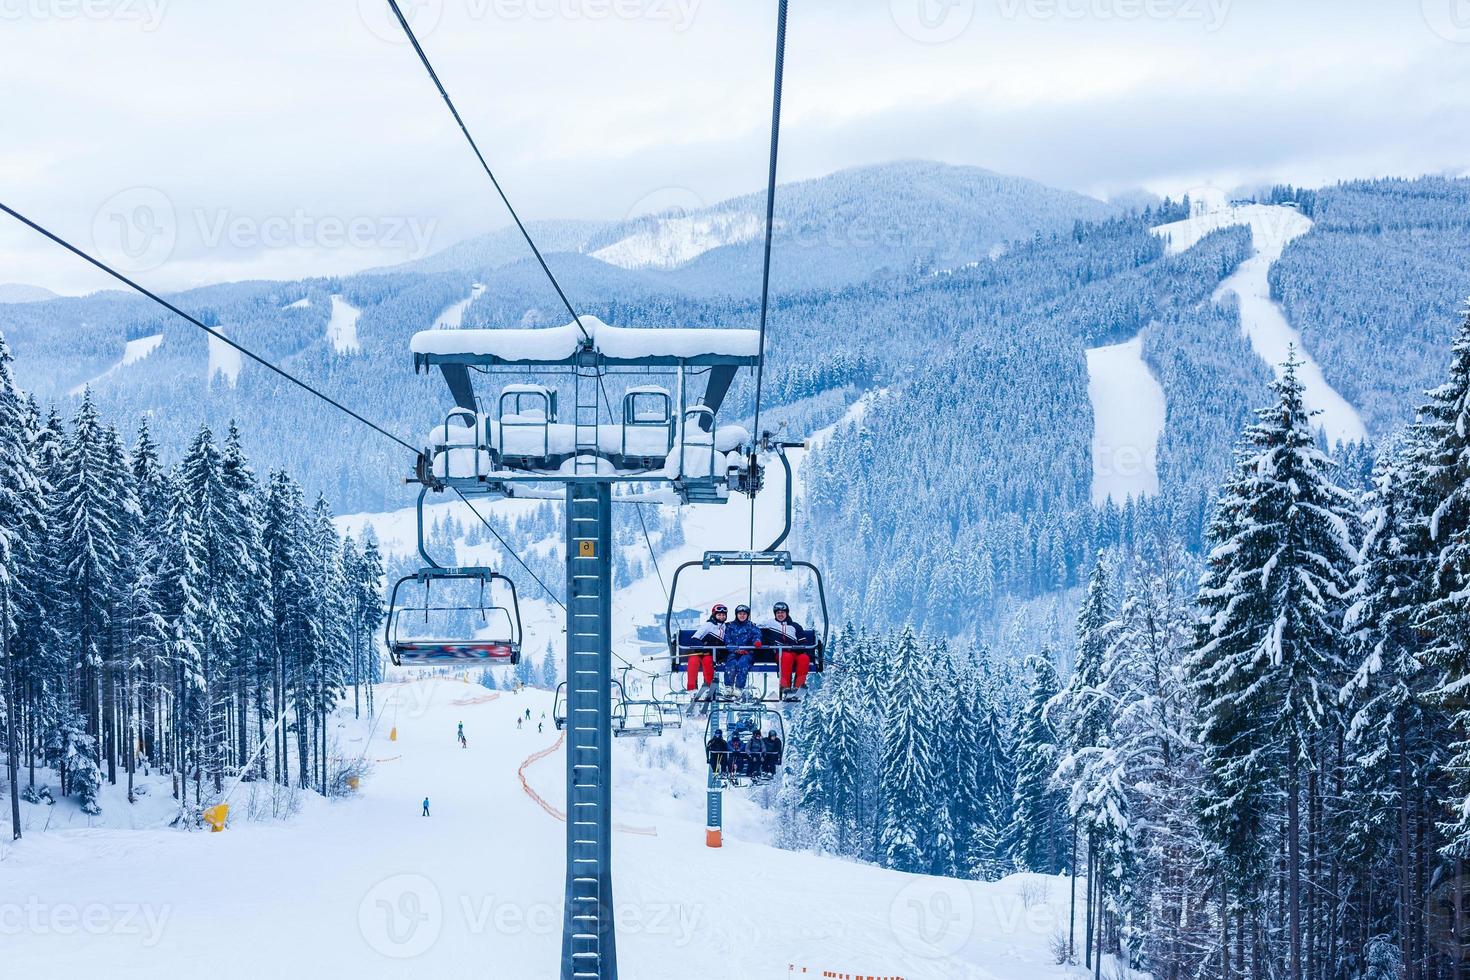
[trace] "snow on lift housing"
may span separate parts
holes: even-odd
[[[823,673],[830,626],[823,579],[820,569],[812,563],[793,559],[790,551],[778,550],[789,535],[792,523],[793,471],[784,450],[803,447],[803,443],[775,443],[768,440],[765,446],[775,452],[785,471],[785,522],[781,534],[763,551],[706,551],[700,560],[683,563],[675,570],[668,592],[668,605],[664,619],[670,654],[670,682],[673,693],[680,693],[680,680],[686,673],[689,655],[707,653],[709,649],[694,641],[694,629],[675,629],[674,613],[678,600],[680,579],[685,572],[698,568],[704,573],[716,568],[769,568],[789,572],[796,568],[806,569],[815,585],[819,623],[800,631],[796,644],[779,646],[772,642],[763,642],[760,648],[753,650],[752,680],[759,676],[763,700],[780,701],[779,691],[772,697],[769,679],[780,670],[780,651],[807,653],[811,657],[810,672]]]
[[[597,480],[671,484],[682,503],[724,503],[732,490],[754,495],[761,484],[750,435],[742,426],[717,424],[717,413],[739,370],[760,365],[759,332],[745,329],[663,328],[636,329],[610,326],[589,315],[575,323],[550,329],[428,330],[412,337],[415,370],[440,370],[457,405],[428,435],[417,466],[416,481],[436,491],[453,488],[465,493],[514,493],[515,484]],[[633,385],[623,392],[620,417],[603,421],[602,405],[612,412],[603,378],[622,374],[673,376],[673,389],[650,384]],[[483,411],[469,372],[520,376],[500,390],[493,414]],[[549,384],[523,383],[522,377],[550,373],[571,382],[574,405],[558,404],[566,393]],[[691,380],[707,375],[702,397],[691,399]]]

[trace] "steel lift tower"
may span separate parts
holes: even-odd
[[[417,333],[412,342],[416,372],[439,370],[457,406],[430,436],[418,462],[415,478],[427,492],[457,491],[465,496],[564,496],[567,632],[566,870],[561,973],[562,980],[614,980],[617,975],[611,856],[612,639],[613,491],[618,484],[639,484],[634,497],[665,502],[724,503],[734,491],[754,497],[761,485],[760,445],[743,428],[717,425],[717,413],[739,370],[760,366],[760,336],[756,330],[619,328],[582,315],[575,324],[542,330],[439,330]],[[508,375],[488,414],[472,379]],[[562,399],[571,395],[571,417],[563,422]],[[703,380],[697,401],[691,401],[691,387]]]

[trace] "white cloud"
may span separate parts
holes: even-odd
[[[900,157],[982,165],[1097,194],[1141,184],[1160,191],[1271,180],[1319,183],[1345,177],[1464,169],[1470,162],[1470,79],[1461,68],[1469,49],[1438,34],[1417,3],[1232,0],[810,0],[792,6],[782,174],[788,180]],[[411,50],[394,40],[380,0],[269,0],[223,5],[160,0],[0,0],[0,198],[89,248],[108,202],[144,187],[161,193],[175,211],[176,238],[164,261],[138,273],[148,282],[168,289],[220,278],[338,273],[408,257],[424,243],[393,236],[394,222],[429,230],[433,249],[508,221]],[[523,216],[617,218],[661,189],[686,188],[707,202],[759,187],[765,164],[774,4],[726,0],[416,0],[426,48]],[[79,262],[11,223],[0,225],[0,278],[74,292],[103,284]],[[327,234],[339,226],[369,229],[349,242]],[[239,224],[241,234],[208,234],[222,220]],[[263,233],[284,224],[294,229],[283,238]]]

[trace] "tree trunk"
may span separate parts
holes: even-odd
[[[1293,749],[1289,757],[1287,806],[1288,810],[1288,832],[1287,836],[1289,971],[1290,980],[1302,980],[1301,933],[1300,859],[1299,760],[1297,752]]]
[[[19,840],[22,836],[19,802],[19,761],[18,754],[19,690],[16,667],[8,631],[4,624],[8,622],[9,608],[8,587],[0,591],[0,643],[7,668],[7,772],[9,787],[13,840]]]
[[[1068,961],[1075,961],[1075,918],[1077,863],[1077,825],[1075,815],[1071,822],[1070,864],[1069,868],[1070,892],[1069,926],[1067,947]]]

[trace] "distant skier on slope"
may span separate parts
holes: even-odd
[[[464,731],[463,722],[458,722],[457,739],[462,748],[467,748],[467,741]]]
[[[798,691],[805,689],[811,662],[811,648],[802,642],[801,625],[791,618],[789,606],[785,601],[774,604],[772,618],[759,624],[764,639],[779,650],[780,694],[782,700],[796,700]]]
[[[726,684],[734,688],[744,699],[748,676],[754,661],[754,651],[762,646],[761,630],[750,620],[750,608],[743,604],[736,607],[735,620],[727,626],[724,632],[725,645],[729,653],[725,664]]]
[[[422,804],[422,817],[430,817],[430,801],[428,797],[425,797]]]

